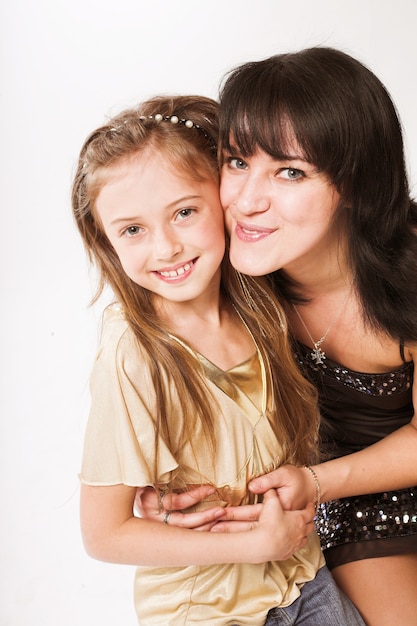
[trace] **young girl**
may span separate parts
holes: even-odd
[[[274,625],[276,607],[298,606],[298,612],[312,614],[303,624],[363,624],[352,606],[340,595],[325,567],[313,525],[314,507],[284,513],[274,490],[265,494],[259,523],[242,534],[228,535],[172,527],[162,506],[164,494],[175,493],[200,485],[206,496],[197,511],[217,504],[217,515],[222,515],[223,507],[254,502],[246,487],[250,479],[288,462],[304,465],[313,459],[318,425],[315,394],[296,369],[288,341],[284,317],[269,288],[259,279],[245,278],[231,268],[225,250],[223,214],[219,199],[216,149],[217,129],[217,104],[203,97],[154,98],[136,109],[125,111],[91,134],[82,148],[72,194],[74,215],[90,258],[100,271],[99,295],[106,284],[111,286],[118,303],[106,309],[100,346],[91,380],[92,399],[81,472],[81,526],[86,549],[91,556],[106,561],[137,565],[135,604],[140,625],[224,624]],[[134,502],[138,491],[151,485],[160,495],[163,524],[134,516]]]

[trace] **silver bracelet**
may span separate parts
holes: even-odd
[[[316,473],[313,469],[312,467],[306,465],[305,464],[304,469],[308,470],[312,476],[314,480],[316,492],[316,499],[315,504],[316,514],[318,511],[320,506],[321,498],[321,493],[320,484]]]

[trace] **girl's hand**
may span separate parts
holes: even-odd
[[[252,504],[254,505],[233,506],[225,508],[223,515],[211,529],[212,532],[242,532],[253,529],[258,521],[262,510],[262,504]]]
[[[186,509],[200,502],[215,493],[215,488],[207,485],[203,485],[182,493],[167,493],[161,500],[153,488],[149,487],[148,488],[138,489],[135,501],[135,508],[141,517],[145,519],[162,521],[166,513],[170,511],[169,520],[169,524],[173,526],[203,531],[210,530],[217,521],[223,517],[225,509],[217,506],[193,513],[182,513],[182,510]]]
[[[308,535],[314,531],[314,520],[315,510],[313,504],[308,504],[306,508],[302,510],[285,511],[282,507],[276,490],[272,489],[265,492],[258,522],[253,522],[252,531],[249,536],[254,538],[253,545],[251,540],[248,549],[256,555],[256,562],[261,562],[277,560],[285,560],[292,556],[296,551],[307,545]]]

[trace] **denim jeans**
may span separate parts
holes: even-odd
[[[366,626],[356,608],[337,586],[325,565],[318,572],[315,579],[307,583],[302,587],[300,596],[289,607],[270,609],[264,626]]]

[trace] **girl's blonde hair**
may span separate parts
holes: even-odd
[[[179,343],[170,336],[169,331],[156,316],[151,293],[131,280],[124,271],[117,255],[104,232],[95,210],[95,202],[101,189],[106,183],[114,167],[145,150],[154,150],[170,160],[174,168],[193,180],[219,180],[216,146],[218,133],[218,104],[211,99],[199,96],[159,97],[151,99],[132,109],[124,111],[90,134],[82,147],[72,189],[72,206],[75,219],[90,260],[99,269],[99,285],[93,301],[97,300],[106,285],[111,287],[139,344],[148,356],[156,399],[155,427],[157,440],[160,435],[172,451],[172,435],[175,431],[176,444],[180,447],[186,442],[192,442],[196,422],[200,423],[211,445],[216,446],[213,436],[213,424],[216,420],[203,376],[197,372],[194,357]],[[226,254],[222,264],[221,290],[241,316],[253,335],[272,378],[273,410],[269,417],[283,450],[283,462],[302,464],[314,461],[317,448],[318,418],[315,389],[302,376],[295,362],[289,339],[285,315],[266,279],[244,276],[233,269]],[[168,414],[165,392],[167,381],[173,385],[183,403],[178,409],[182,415],[183,431],[178,439],[178,419]],[[155,466],[155,481],[159,470]]]

